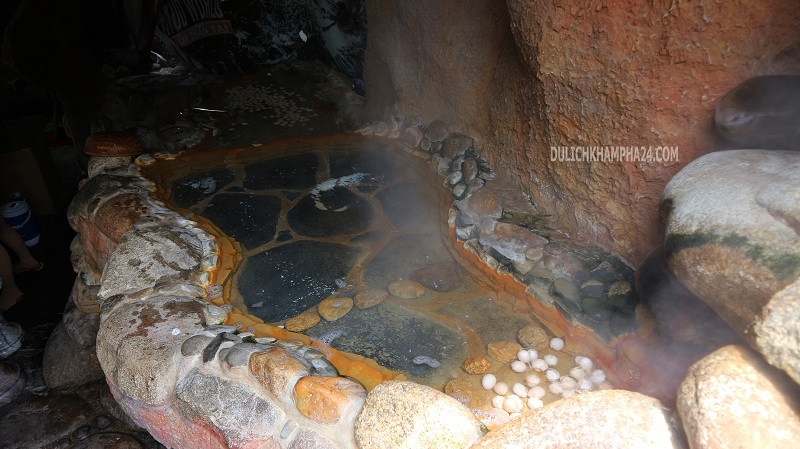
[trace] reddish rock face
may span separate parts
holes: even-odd
[[[666,183],[678,170],[700,155],[729,146],[712,132],[715,105],[724,94],[751,75],[800,72],[800,64],[790,56],[800,43],[796,30],[800,12],[797,2],[767,2],[758,5],[678,4],[598,6],[588,11],[578,0],[538,2],[527,0],[498,0],[377,2],[368,0],[369,44],[366,59],[367,104],[364,112],[376,118],[393,104],[398,116],[420,116],[424,124],[443,119],[451,132],[462,132],[476,138],[476,146],[499,175],[529,194],[541,213],[552,215],[550,226],[619,254],[636,266],[660,240],[657,201]],[[571,162],[551,160],[551,146],[669,146],[678,148],[678,162]]]
[[[99,230],[97,225],[90,221],[82,219],[78,220],[77,227],[78,234],[80,238],[85,258],[92,268],[102,271],[111,255],[116,247],[117,242],[113,240]]]
[[[192,420],[183,419],[174,403],[170,402],[159,405],[149,405],[130,398],[121,393],[117,387],[109,381],[108,385],[116,401],[134,422],[148,429],[156,440],[169,447],[186,447],[186,445],[199,449],[224,449],[228,447],[224,437],[219,430],[206,420],[201,418]]]
[[[122,194],[107,201],[101,205],[95,215],[95,222],[100,231],[110,238],[113,242],[118,243],[124,234],[132,228],[134,223],[143,215],[149,211],[150,207],[142,200],[141,196],[134,194]]]
[[[305,416],[319,423],[326,424],[334,424],[340,422],[347,413],[360,408],[363,403],[367,393],[361,385],[347,378],[336,377],[308,376],[300,379],[296,384],[294,390],[294,399],[298,410]]]
[[[252,355],[249,361],[249,367],[251,372],[255,377],[259,383],[277,398],[286,398],[291,397],[293,386],[300,378],[309,374],[305,366],[297,359],[283,349],[276,347]]]

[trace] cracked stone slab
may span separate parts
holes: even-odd
[[[287,219],[292,229],[299,234],[310,237],[333,237],[339,235],[346,235],[359,234],[365,231],[370,227],[374,215],[370,204],[364,199],[341,186],[337,186],[328,190],[320,191],[315,191],[305,196],[288,212]]]
[[[306,332],[311,336],[317,338],[331,331],[346,330],[345,334],[335,340],[332,345],[335,349],[356,354],[375,360],[382,366],[405,373],[413,378],[426,380],[430,382],[442,382],[448,380],[451,373],[444,367],[460,366],[462,360],[468,356],[465,341],[455,330],[445,326],[431,318],[385,301],[369,309],[355,309],[335,322],[323,322]],[[414,363],[415,358],[425,356],[440,362],[441,366],[435,368],[423,363]]]

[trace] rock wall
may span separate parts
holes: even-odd
[[[560,229],[576,239],[593,242],[637,265],[662,237],[658,228],[658,199],[665,184],[678,170],[700,155],[729,146],[713,133],[713,109],[721,96],[751,75],[798,72],[798,36],[795,29],[800,17],[800,3],[778,0],[751,5],[740,2],[721,4],[710,2],[685,3],[661,1],[646,5],[619,4],[599,1],[450,0],[389,2],[367,1],[369,31],[365,70],[367,89],[366,119],[384,119],[389,110],[399,117],[419,117],[424,124],[441,119],[476,139],[476,145],[499,174],[525,191],[552,228]],[[678,146],[678,162],[574,162],[551,160],[551,146]]]

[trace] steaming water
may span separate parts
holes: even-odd
[[[313,338],[337,337],[330,342],[334,348],[372,358],[383,366],[406,374],[410,379],[439,388],[454,378],[473,391],[472,404],[488,408],[492,394],[480,389],[480,376],[467,376],[460,367],[467,357],[486,355],[487,343],[516,340],[518,329],[535,322],[525,301],[499,290],[475,268],[455,258],[446,229],[446,209],[451,203],[438,177],[425,162],[394,148],[387,139],[330,133],[336,129],[330,111],[322,110],[312,119],[287,126],[263,110],[235,113],[234,126],[215,140],[170,161],[161,161],[145,170],[168,194],[166,199],[179,209],[208,218],[228,237],[241,243],[243,260],[231,278],[218,280],[232,287],[228,303],[277,326],[298,314],[316,310],[319,302],[329,297],[351,297],[367,287],[386,289],[391,282],[410,278],[415,271],[449,261],[449,270],[438,275],[462,280],[452,291],[442,292],[426,289],[421,296],[411,299],[390,296],[378,306],[362,309],[355,307],[339,319],[322,321],[305,332]],[[492,370],[511,379],[524,379],[524,375],[512,372],[508,367],[496,367]]]

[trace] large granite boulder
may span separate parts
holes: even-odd
[[[729,344],[739,344],[742,340],[718,314],[682,284],[669,269],[662,246],[651,252],[636,272],[636,285],[638,294],[642,302],[651,311],[660,335],[680,344],[694,345],[703,348],[707,348],[708,352]]]
[[[800,439],[800,390],[784,373],[768,365],[760,355],[745,347],[732,345],[721,348],[693,365],[680,385],[677,406],[685,432],[693,449],[756,448],[763,449],[794,447]]]
[[[99,296],[104,299],[114,295],[136,292],[146,288],[150,288],[159,283],[173,282],[178,283],[187,281],[202,286],[208,283],[207,274],[202,268],[205,242],[211,239],[195,229],[172,225],[159,225],[135,229],[125,234],[112,254],[102,276]]]
[[[797,314],[800,309],[800,281],[797,281],[774,295],[762,311],[760,318],[753,328],[752,344],[765,358],[771,364],[787,372],[796,381],[800,385],[800,321]]]
[[[406,381],[389,381],[380,384],[368,395],[363,409],[356,422],[355,428],[357,445],[362,449],[423,448],[468,448],[483,435],[481,423],[468,408],[453,398],[429,387]]]
[[[679,433],[673,428],[671,413],[657,400],[641,394],[622,390],[603,390],[581,394],[560,400],[542,408],[529,411],[500,428],[488,434],[470,449],[492,449],[501,448],[532,449],[585,447],[624,449],[645,448],[677,449],[685,447]]]
[[[147,404],[160,404],[173,397],[177,378],[177,365],[174,359],[183,341],[199,328],[204,321],[203,308],[207,306],[202,301],[181,297],[162,296],[149,298],[145,300],[120,304],[103,318],[97,338],[97,356],[108,380],[129,397]]]
[[[102,271],[120,239],[142,215],[152,212],[154,208],[143,200],[148,194],[152,183],[142,178],[121,174],[114,175],[102,173],[87,180],[73,198],[67,211],[69,225],[78,233],[85,262],[93,269]]]
[[[769,335],[778,335],[774,324],[781,322],[790,329],[797,327],[791,319],[777,318],[781,306],[775,305],[771,323],[763,328],[758,342],[752,329],[764,320],[766,307],[770,305],[775,294],[797,280],[800,275],[800,153],[787,151],[751,150],[737,150],[709,154],[694,161],[672,179],[665,189],[662,202],[667,217],[665,251],[669,267],[679,281],[711,307],[736,331],[754,347],[773,346],[772,352],[780,351],[773,347],[792,343],[780,337],[771,343]],[[780,296],[781,301],[792,301],[792,294]]]

